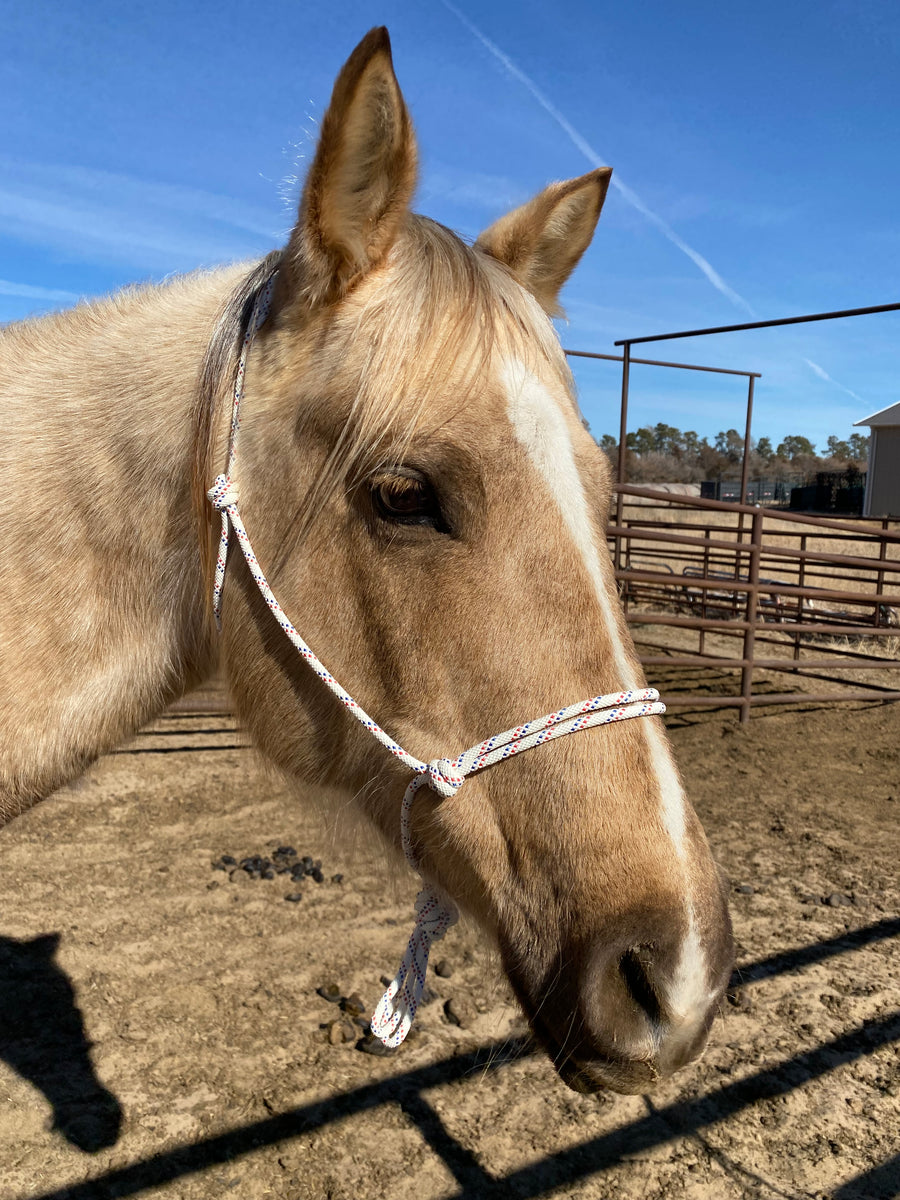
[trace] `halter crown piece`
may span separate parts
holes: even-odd
[[[213,605],[217,627],[221,630],[221,607],[230,531],[232,527],[255,582],[283,631],[309,666],[371,735],[414,773],[404,795],[401,808],[401,842],[407,861],[415,871],[419,870],[410,835],[410,814],[417,791],[425,785],[442,798],[452,798],[471,774],[542,743],[584,729],[642,716],[666,712],[655,688],[596,696],[489,738],[452,759],[439,758],[427,763],[416,759],[385,733],[340,685],[298,634],[273,594],[255,556],[238,509],[239,495],[232,479],[247,356],[256,332],[269,316],[274,274],[260,292],[243,341],[235,382],[226,474],[220,474],[206,495],[215,509],[221,513],[222,530],[215,572]],[[415,925],[399,969],[380,1001],[371,1020],[372,1033],[387,1047],[396,1047],[404,1040],[413,1022],[423,990],[430,948],[459,917],[453,902],[437,888],[425,882],[415,902]]]

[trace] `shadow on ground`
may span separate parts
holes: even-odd
[[[91,1048],[72,984],[55,960],[60,935],[50,933],[26,942],[0,936],[0,1057],[45,1096],[53,1110],[53,1126],[74,1146],[89,1154],[116,1144],[122,1120],[122,1110],[117,1098],[97,1079],[90,1056]]]
[[[449,1200],[480,1200],[491,1197],[536,1197],[594,1175],[643,1150],[700,1133],[761,1100],[784,1095],[900,1039],[900,1011],[845,1032],[826,1043],[708,1093],[659,1108],[647,1100],[647,1115],[621,1128],[541,1159],[501,1178],[487,1172],[473,1153],[453,1137],[427,1099],[427,1091],[477,1073],[485,1075],[537,1050],[529,1039],[512,1039],[428,1065],[157,1154],[95,1178],[20,1200],[106,1200],[128,1197],[234,1160],[264,1147],[277,1145],[384,1104],[399,1105],[455,1178],[459,1189]],[[73,987],[54,960],[59,936],[49,934],[26,943],[0,937],[0,1043],[0,1055],[47,1097],[54,1109],[55,1126],[73,1144],[90,1153],[116,1142],[122,1114],[116,1098],[96,1079]],[[732,983],[749,982],[796,969],[897,935],[900,920],[892,919],[744,966]],[[897,1183],[898,1159],[876,1166],[840,1187],[834,1200],[891,1200],[900,1194]]]

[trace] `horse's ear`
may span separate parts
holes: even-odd
[[[306,181],[298,220],[287,249],[287,262],[295,291],[307,305],[317,306],[338,300],[354,282],[378,264],[389,251],[406,216],[416,180],[416,146],[411,121],[393,69],[389,36],[384,27],[371,30],[355,49],[338,76],[322,126],[316,154]]]
[[[29,944],[29,948],[34,956],[49,960],[54,957],[60,944],[61,936],[58,932],[36,936]]]
[[[550,315],[558,314],[558,294],[591,241],[608,188],[612,170],[605,166],[570,181],[552,184],[527,203],[498,220],[477,239],[476,247],[507,265],[526,288],[532,292]]]

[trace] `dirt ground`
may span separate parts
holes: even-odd
[[[569,1092],[530,1044],[491,953],[474,929],[456,927],[437,950],[445,975],[429,977],[434,999],[421,1011],[416,1036],[389,1058],[360,1052],[349,1016],[316,992],[321,986],[374,1003],[408,936],[414,881],[406,875],[393,885],[374,847],[342,848],[318,815],[265,773],[225,717],[168,716],[85,778],[0,832],[0,1200],[98,1200],[103,1197],[377,1200],[545,1196],[627,1200],[734,1200],[775,1197],[868,1200],[900,1196],[900,707],[875,704],[757,711],[746,729],[729,713],[679,711],[669,719],[676,753],[717,855],[732,880],[740,982],[726,1003],[705,1058],[648,1097],[582,1096]],[[322,879],[259,878],[212,869],[219,856],[269,855],[283,846],[322,862]]]

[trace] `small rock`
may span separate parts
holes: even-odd
[[[393,1055],[397,1052],[397,1048],[387,1047],[377,1038],[370,1034],[360,1039],[356,1044],[356,1049],[362,1052],[370,1054],[374,1056],[385,1057]]]
[[[324,883],[324,876],[320,867],[315,867],[309,874],[316,884],[320,884]]]
[[[344,877],[342,873],[337,873],[331,876],[331,883],[339,885],[343,883],[343,879]]]
[[[754,894],[755,889],[752,885],[746,884],[740,884],[735,887],[735,892],[739,894],[746,895]]]
[[[364,1001],[357,992],[349,997],[340,998],[340,1004],[342,1011],[351,1017],[358,1017],[363,1015],[366,1011],[367,1007]]]
[[[221,856],[220,861],[227,866],[233,866],[237,865],[237,860],[233,856],[225,854]]]
[[[464,1029],[469,1027],[477,1014],[474,1005],[466,999],[458,997],[449,999],[444,1004],[444,1014],[449,1023]]]
[[[351,1022],[344,1019],[337,1019],[328,1023],[326,1027],[327,1041],[332,1045],[339,1045],[357,1040],[357,1031]]]
[[[829,906],[833,908],[845,906],[853,906],[853,901],[851,897],[841,893],[833,892],[826,898],[825,903]]]
[[[437,962],[434,969],[437,976],[443,978],[451,978],[453,973],[450,963],[446,959],[442,959]]]
[[[301,901],[303,897],[303,892],[292,892],[285,895],[285,901],[293,903],[297,903]]]
[[[727,993],[727,999],[730,1004],[739,1011],[749,1013],[753,1007],[752,1001],[748,992],[743,988],[737,988]]]
[[[282,858],[297,858],[297,853],[296,849],[290,846],[279,846],[274,852],[274,856]]]
[[[336,982],[332,982],[321,986],[316,989],[316,993],[322,998],[328,1002],[338,1004],[342,998],[342,994],[340,989]]]
[[[219,887],[219,882],[216,880],[210,880],[206,886],[207,890],[211,890],[215,889]]]

